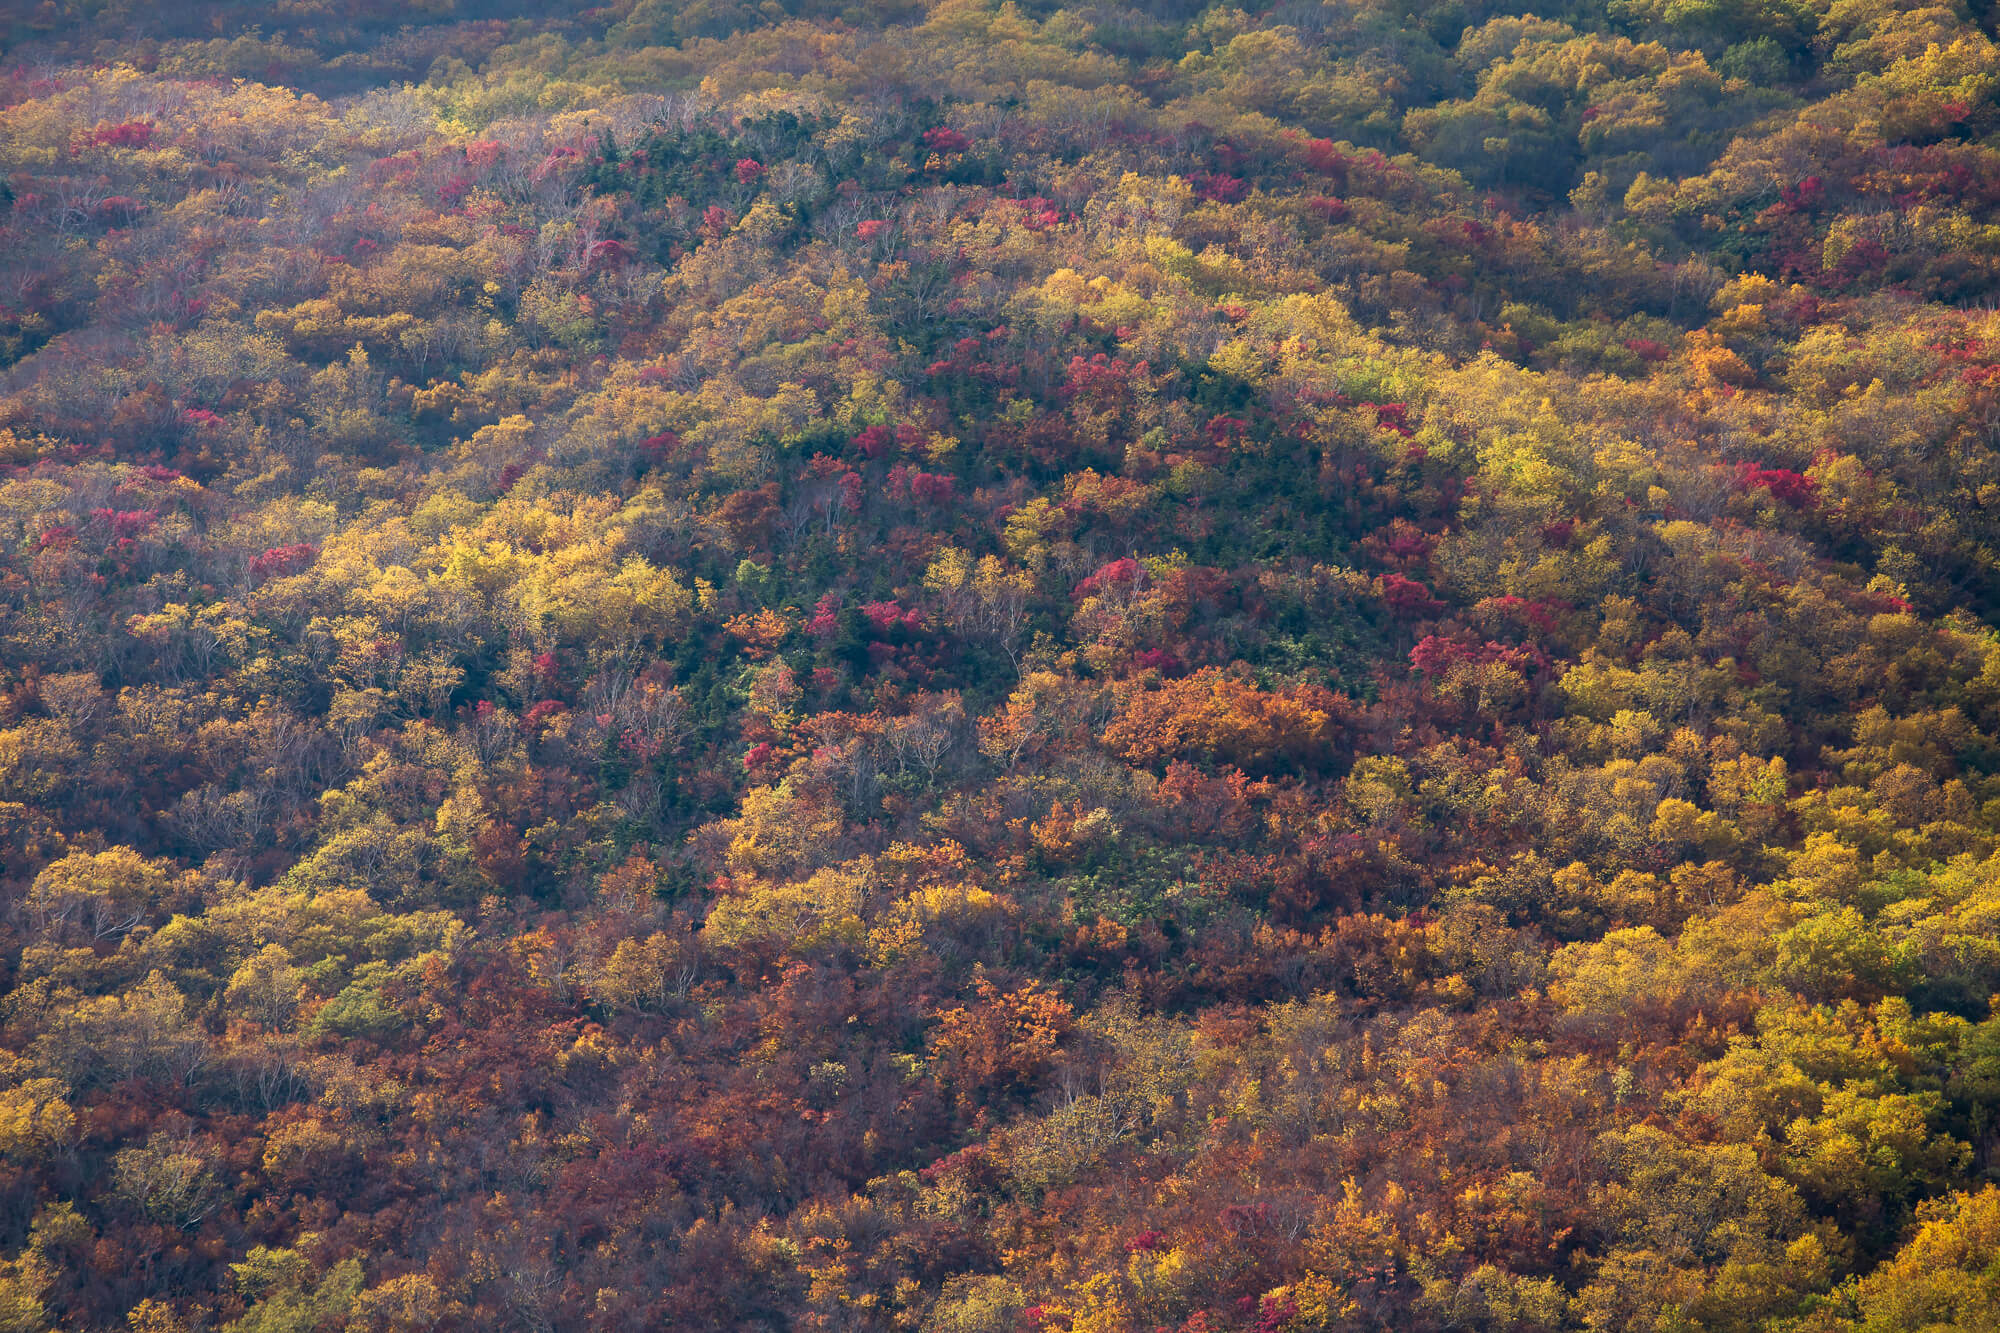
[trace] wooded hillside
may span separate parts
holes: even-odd
[[[23,0],[0,6],[0,1137],[0,1333],[746,1329],[1936,1333],[2000,1329],[2000,55],[1991,0],[1364,1],[1267,5],[416,0]]]

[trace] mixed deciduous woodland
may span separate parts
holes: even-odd
[[[2000,1309],[2000,11],[1974,0],[1285,0],[1281,3],[832,0],[11,0],[0,28],[0,1332],[279,1333],[580,1329],[1992,1333]]]

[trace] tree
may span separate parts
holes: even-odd
[[[28,891],[27,908],[38,929],[49,936],[100,940],[122,936],[145,920],[169,885],[167,870],[158,862],[148,861],[130,848],[122,847],[99,853],[73,853],[47,866],[36,876]]]
[[[1862,1279],[1856,1293],[1860,1317],[1854,1326],[1872,1333],[1893,1333],[1931,1327],[1979,1329],[2000,1325],[2000,1309],[1996,1309],[1995,1265],[2000,1254],[2000,1189],[1990,1186],[1977,1194],[1955,1193],[1941,1197],[1921,1211],[1918,1229],[1893,1259]]]

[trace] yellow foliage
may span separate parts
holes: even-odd
[[[788,954],[806,954],[836,946],[858,944],[865,934],[862,916],[871,879],[864,862],[818,870],[801,882],[750,880],[712,906],[703,928],[703,939],[721,948],[767,947]]]
[[[18,1161],[35,1159],[71,1145],[76,1134],[76,1117],[65,1096],[67,1090],[59,1080],[48,1078],[30,1078],[0,1094],[0,1153]]]

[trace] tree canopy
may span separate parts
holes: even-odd
[[[2000,55],[1990,2],[1189,3],[381,0],[45,0],[0,11],[0,1330],[262,1333],[597,1329],[1936,1333],[2000,1328]]]

